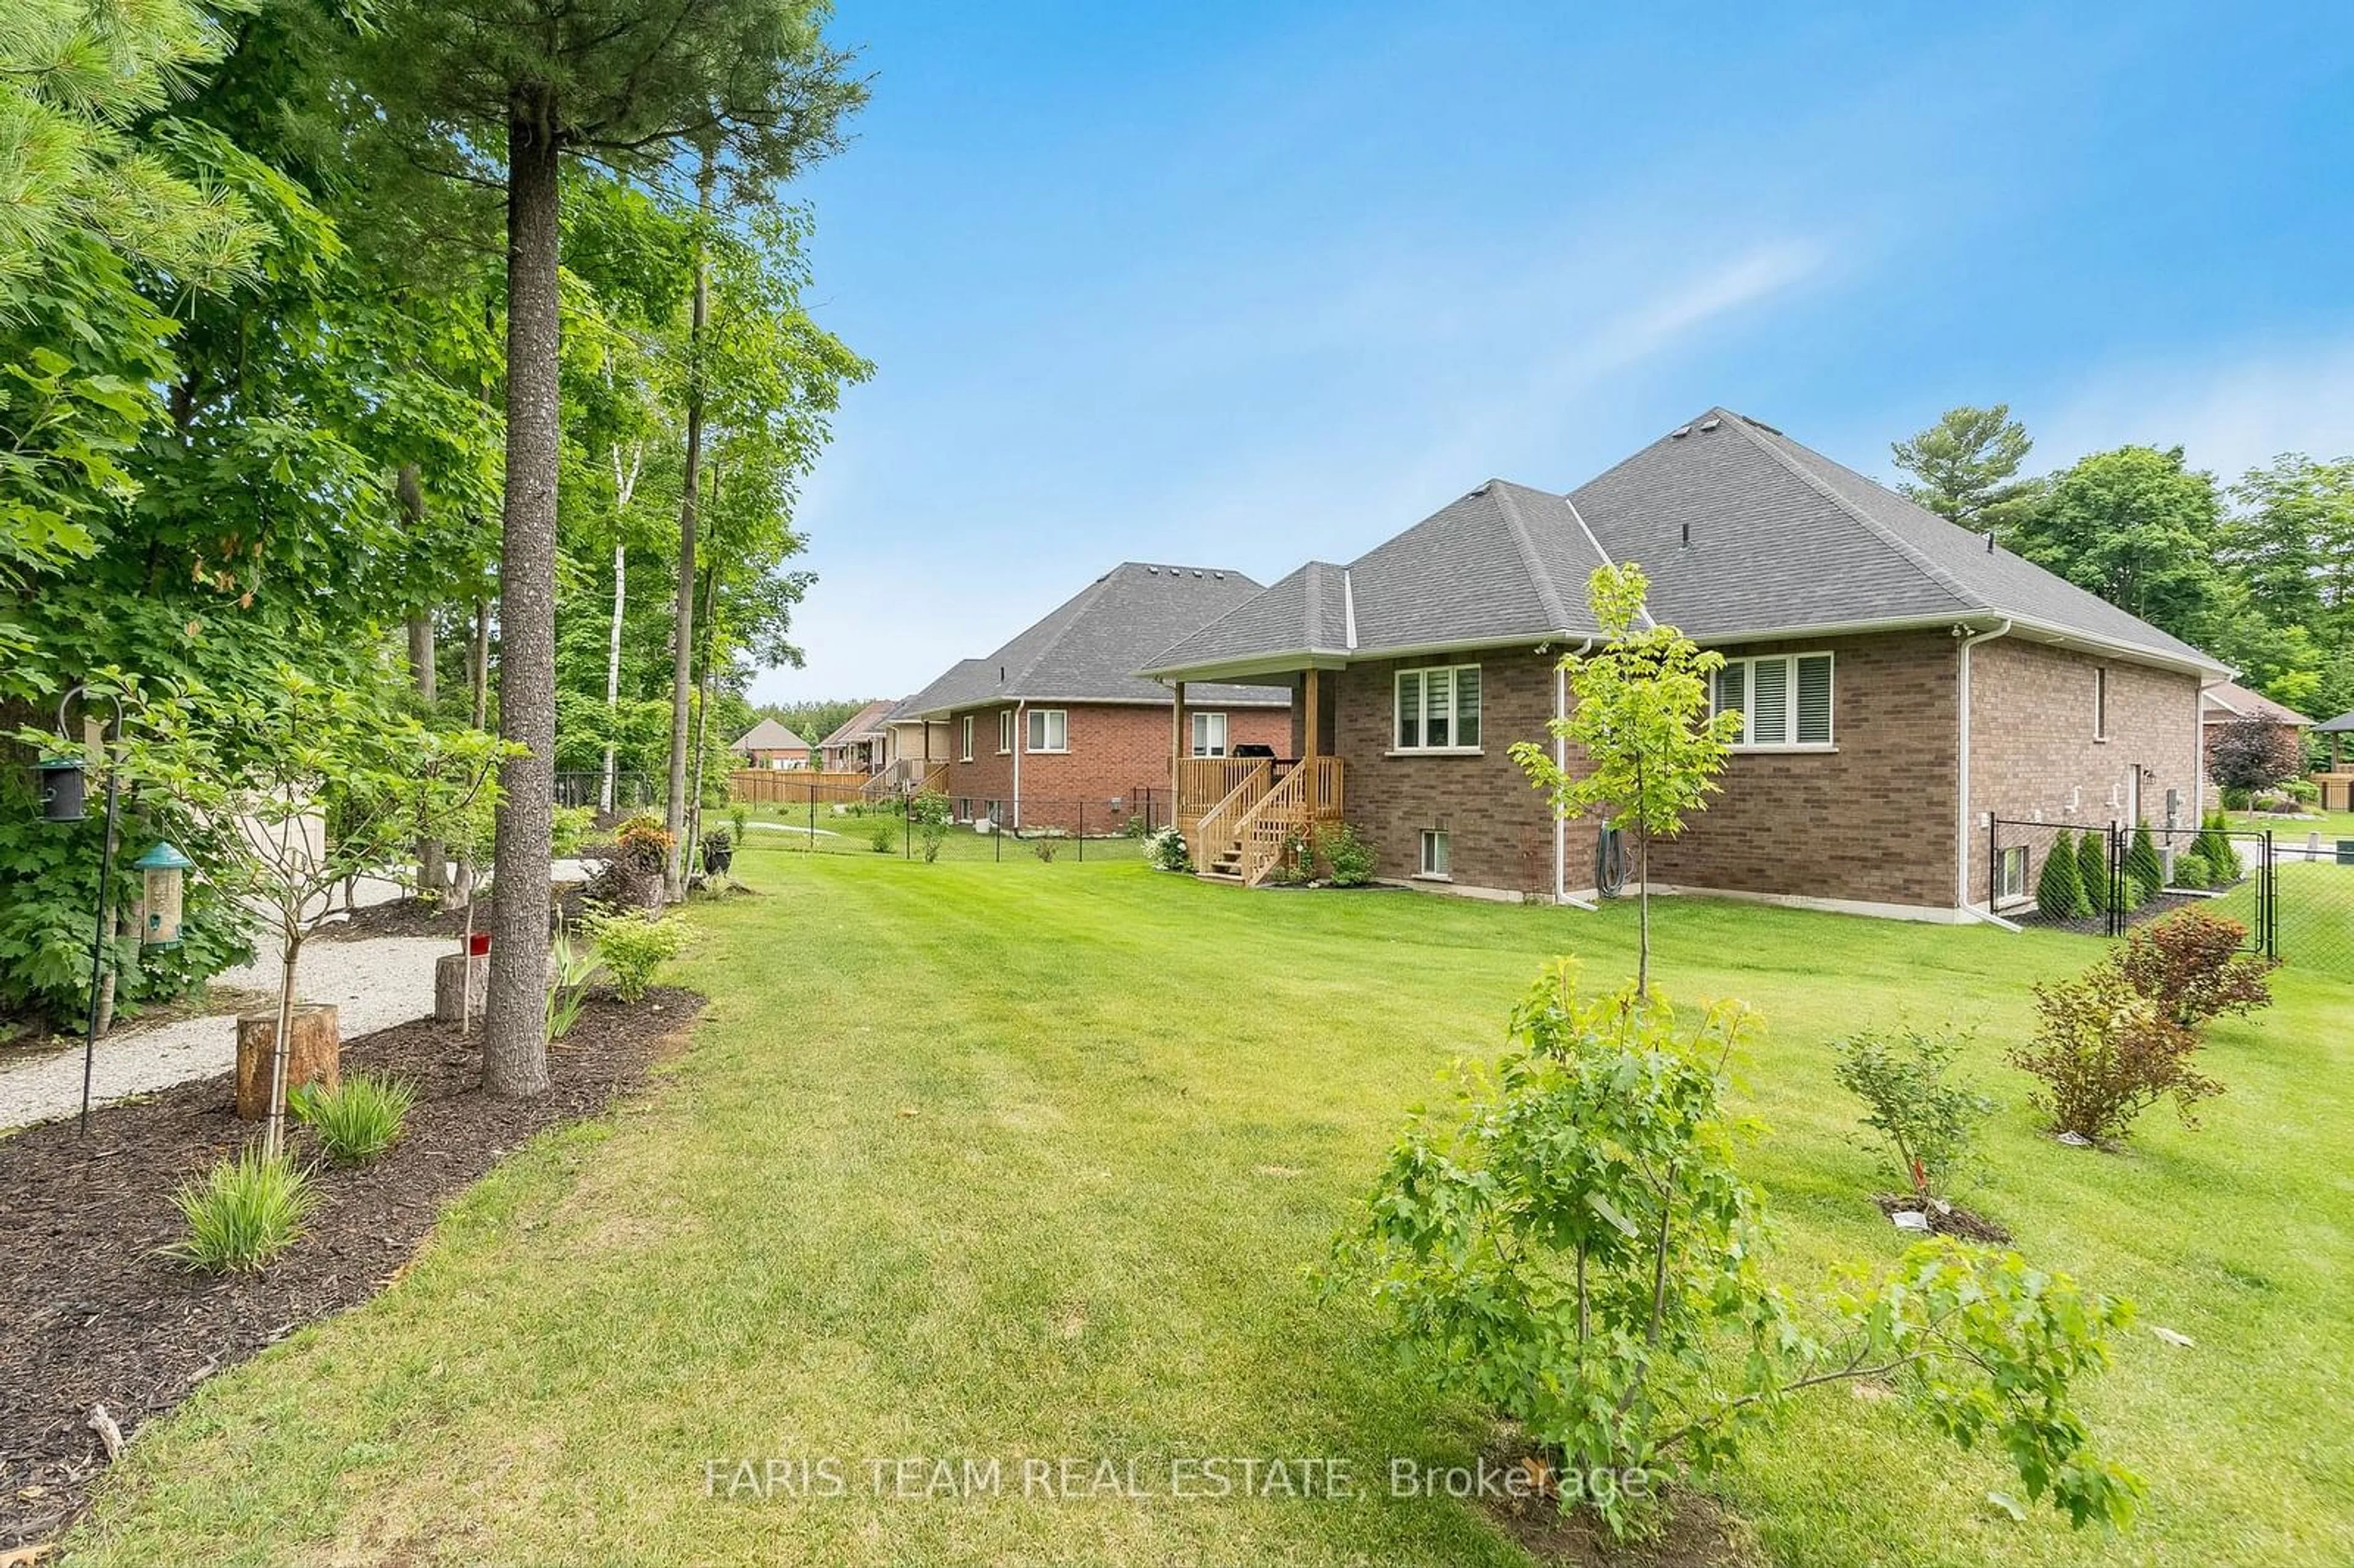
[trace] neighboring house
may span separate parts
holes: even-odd
[[[1182,727],[1175,723],[1170,690],[1133,673],[1153,654],[1257,595],[1262,586],[1236,571],[1132,563],[1117,567],[986,658],[963,660],[894,712],[895,726],[919,720],[946,731],[946,766],[939,783],[958,818],[1023,828],[1105,829],[1149,807],[1164,819],[1175,756],[1225,757],[1240,746],[1278,750],[1288,741],[1290,694],[1281,686],[1220,684],[1197,691]]]
[[[2137,818],[2195,823],[2201,802],[2201,690],[2229,673],[2207,655],[1757,422],[1714,408],[1566,496],[1492,480],[1348,565],[1312,563],[1151,660],[1146,673],[1172,682],[1285,680],[1300,692],[1292,751],[1319,760],[1320,779],[1253,820],[1229,811],[1202,824],[1200,790],[1180,793],[1180,820],[1195,825],[1197,859],[1236,861],[1246,881],[1265,874],[1259,843],[1320,816],[1317,802],[1342,800],[1386,879],[1522,896],[1583,898],[1595,888],[1598,833],[1593,823],[1557,824],[1507,753],[1512,741],[1541,741],[1568,699],[1555,661],[1595,637],[1585,579],[1604,561],[1639,564],[1650,578],[1649,612],[1726,656],[1715,700],[1747,715],[1743,737],[1705,810],[1651,853],[1653,885],[1948,921],[1988,905],[1990,874],[2003,909],[2032,900],[2032,869],[2016,851],[1989,871],[1988,816],[2084,826]]]
[[[882,765],[868,786],[873,790],[896,793],[943,789],[949,756],[949,726],[945,719],[926,719],[916,704],[926,694],[917,692],[894,705],[883,720]],[[980,661],[967,661],[955,667],[978,666]]]
[[[791,730],[771,718],[765,718],[732,744],[730,751],[741,758],[746,768],[759,769],[801,769],[810,767],[811,750],[808,743]]]
[[[884,720],[896,705],[889,698],[869,703],[819,743],[820,766],[830,772],[875,773],[883,765],[885,749]]]
[[[2329,749],[2329,759],[2326,768],[2315,775],[2315,781],[2321,790],[2320,805],[2327,810],[2354,811],[2354,771],[2349,771],[2343,753],[2349,736],[2354,736],[2354,709],[2316,726],[2317,735],[2326,737]]]
[[[2294,733],[2302,749],[2304,731],[2313,726],[2313,721],[2305,715],[2234,683],[2226,682],[2208,688],[2203,694],[2202,721],[2202,760],[2216,736],[2231,725],[2247,719],[2257,719]]]

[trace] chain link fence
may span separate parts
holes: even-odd
[[[748,842],[807,853],[953,861],[1087,861],[1140,858],[1145,837],[1171,824],[1169,791],[1144,786],[1110,797],[1035,796],[1025,792],[1018,802],[884,789],[828,776],[779,773],[737,792],[723,815],[743,812]],[[706,833],[724,813],[705,810]]]
[[[1987,821],[1986,905],[1999,916],[2026,926],[2113,938],[2178,908],[2198,906],[2232,919],[2246,929],[2246,948],[2293,967],[2354,981],[2354,839],[2212,823],[2200,827],[2107,824],[2092,827],[1996,818]]]

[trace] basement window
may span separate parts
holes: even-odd
[[[1480,747],[1481,668],[1474,664],[1407,669],[1397,672],[1394,689],[1394,749],[1400,751],[1473,751]]]
[[[1426,829],[1420,834],[1420,876],[1441,879],[1450,877],[1448,833],[1445,830]]]
[[[1999,857],[1997,871],[1997,903],[2006,905],[2025,901],[2028,896],[2029,848],[2026,844],[2003,847]]]
[[[1734,744],[1739,748],[1757,750],[1830,749],[1833,745],[1833,655],[1827,652],[1730,659],[1715,674],[1712,705],[1713,713],[1738,712],[1744,716],[1743,730]]]

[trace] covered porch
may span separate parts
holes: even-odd
[[[1202,876],[1256,887],[1267,881],[1281,860],[1284,844],[1296,834],[1311,839],[1321,827],[1342,821],[1345,806],[1345,771],[1341,760],[1327,749],[1331,730],[1321,671],[1311,667],[1300,673],[1295,713],[1293,756],[1192,756],[1185,682],[1175,682],[1171,745],[1176,827],[1184,836],[1191,861]]]

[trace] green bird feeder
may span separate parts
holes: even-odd
[[[151,948],[175,946],[180,942],[184,898],[184,874],[195,864],[170,842],[159,842],[133,863],[143,874],[145,920],[141,945]]]
[[[36,769],[39,777],[38,793],[44,820],[55,822],[81,821],[86,815],[86,782],[83,758],[71,754],[40,758]]]

